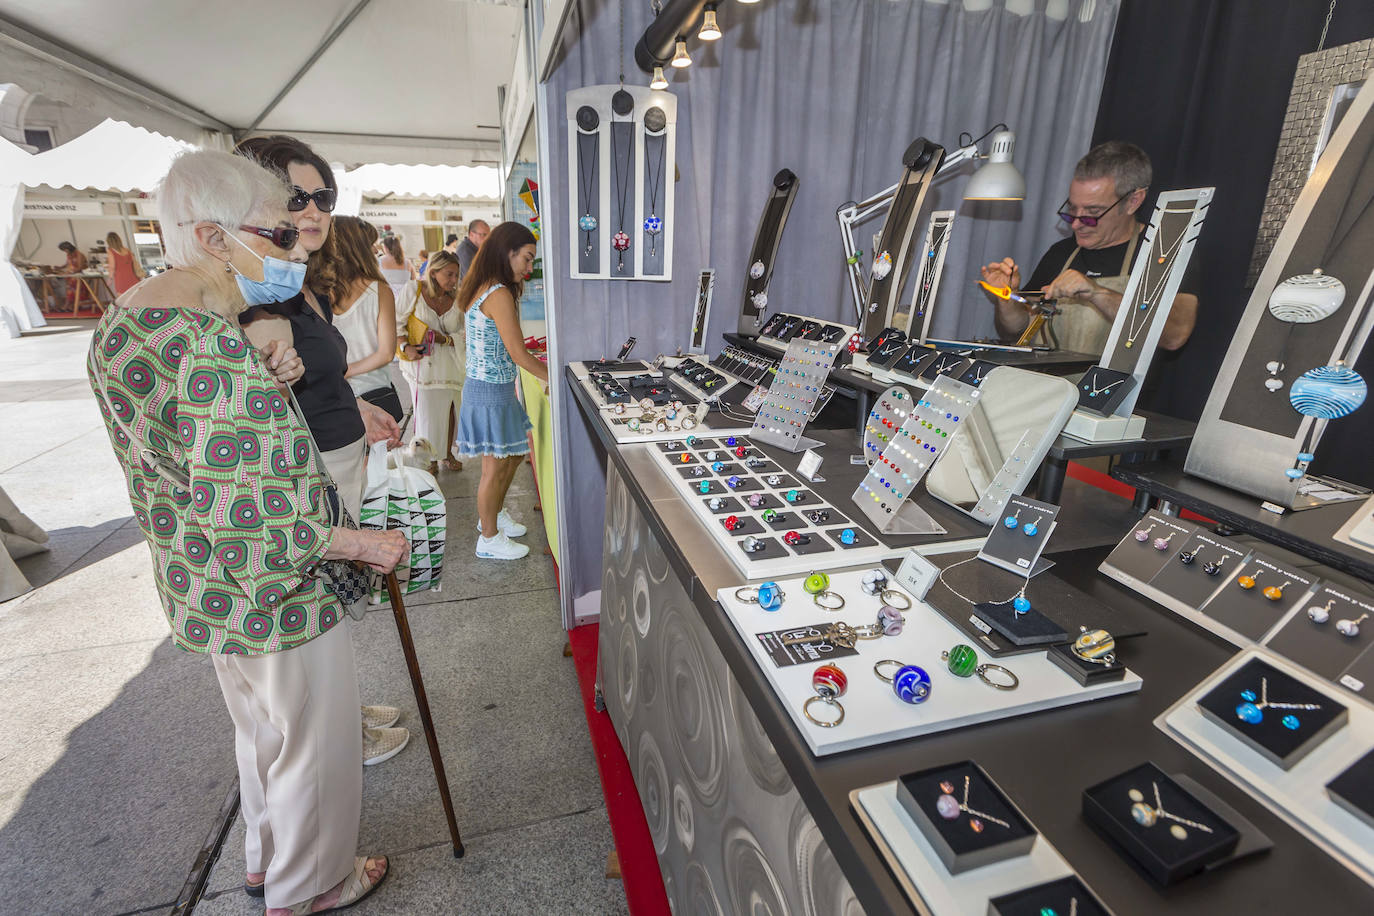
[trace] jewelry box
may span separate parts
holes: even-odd
[[[1374,829],[1374,750],[1372,750],[1326,784],[1326,792],[1332,800]]]
[[[897,798],[951,875],[1029,854],[1038,834],[1022,814],[981,767],[971,761],[962,761],[903,775],[898,781]]]
[[[1346,723],[1349,711],[1344,704],[1255,657],[1231,673],[1197,701],[1198,709],[1203,715],[1280,768],[1288,770]]]
[[[987,916],[1112,916],[1112,911],[1074,874],[1065,877],[998,896],[989,900]]]

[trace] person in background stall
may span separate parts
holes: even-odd
[[[516,222],[503,222],[492,231],[478,251],[458,291],[457,302],[464,315],[467,343],[467,377],[460,411],[456,447],[461,457],[482,457],[482,471],[477,494],[480,525],[475,556],[485,559],[518,559],[528,555],[529,547],[509,540],[526,534],[526,527],[513,518],[503,503],[517,469],[529,449],[530,421],[515,395],[516,368],[523,368],[548,385],[548,367],[526,349],[519,321],[518,300],[535,261],[536,241],[529,229]]]
[[[62,241],[57,247],[65,253],[66,261],[64,266],[52,268],[57,274],[69,276],[81,273],[88,269],[88,257],[69,241]],[[84,285],[74,279],[68,279],[64,281],[66,289],[66,301],[68,306],[72,308],[74,313],[79,306],[78,298],[82,293]]]
[[[137,257],[126,247],[120,235],[112,231],[106,235],[106,246],[109,259],[109,271],[116,296],[121,295],[140,281],[145,275]]]
[[[454,292],[458,284],[458,268],[456,258],[444,249],[432,255],[425,279],[406,285],[396,307],[396,331],[403,372],[414,391],[414,438],[426,440],[439,458],[429,466],[432,474],[439,470],[462,471],[463,465],[452,453],[456,425],[465,382],[465,346],[462,312],[454,308]],[[429,340],[417,343],[411,333],[412,326]]]
[[[334,314],[333,322],[346,343],[348,366],[345,375],[354,393],[360,398],[385,409],[399,424],[405,413],[387,368],[395,357],[396,339],[395,299],[371,253],[370,225],[358,217],[338,216],[333,219],[332,233],[336,255],[326,294]]]
[[[384,251],[378,262],[383,276],[395,295],[399,299],[406,285],[417,279],[417,273],[414,267],[407,261],[399,237],[392,234],[382,236],[381,241]]]
[[[417,256],[419,261],[418,272],[419,279],[423,279],[427,268],[430,255],[427,249],[421,248]]]
[[[491,231],[487,221],[476,219],[469,224],[466,236],[456,247],[455,251],[460,267],[460,278],[465,277],[478,250]]]

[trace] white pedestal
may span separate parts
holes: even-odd
[[[1104,417],[1078,409],[1074,411],[1063,430],[1064,434],[1074,438],[1089,442],[1121,441],[1142,438],[1145,426],[1145,418],[1134,414],[1128,418],[1114,416]]]

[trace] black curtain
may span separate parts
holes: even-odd
[[[1317,50],[1330,2],[1324,0],[1122,0],[1094,133],[1094,143],[1116,138],[1137,143],[1151,155],[1154,168],[1153,191],[1214,185],[1218,190],[1193,256],[1199,279],[1199,322],[1189,342],[1179,352],[1160,351],[1142,407],[1195,420],[1200,414],[1250,293],[1246,277],[1298,57]],[[1374,463],[1369,456],[1374,437],[1374,401],[1328,428],[1312,471],[1374,487]],[[1339,0],[1332,15],[1324,47],[1329,48],[1374,37],[1374,4],[1364,0]],[[1374,342],[1355,368],[1374,383]],[[1148,199],[1140,212],[1150,213],[1154,202]]]

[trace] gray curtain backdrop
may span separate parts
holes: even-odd
[[[1025,203],[964,203],[961,195],[973,164],[940,178],[926,208],[958,211],[932,327],[935,336],[964,338],[993,333],[992,308],[974,285],[980,265],[1011,255],[1029,272],[1044,249],[1062,236],[1054,211],[1066,195],[1073,166],[1089,144],[1120,0],[979,0],[972,11],[959,0],[771,0],[757,5],[723,4],[719,13],[724,37],[713,44],[689,39],[692,67],[669,73],[670,91],[679,98],[676,215],[664,232],[676,233],[672,282],[569,280],[566,259],[569,214],[565,93],[573,87],[615,82],[623,66],[626,81],[648,83],[632,62],[632,49],[652,16],[647,0],[625,2],[624,64],[619,62],[619,1],[578,0],[564,53],[549,81],[551,155],[542,247],[548,265],[561,361],[611,356],[631,333],[639,338],[637,357],[673,352],[687,344],[696,272],[711,265],[717,272],[707,349],[718,353],[722,333],[736,329],[750,244],[774,173],[786,166],[801,180],[769,289],[770,309],[854,323],[835,213],[841,203],[878,193],[901,177],[901,152],[920,135],[955,150],[961,130],[979,136],[1000,120],[1017,132],[1016,163],[1028,181]],[[560,481],[571,597],[600,587],[604,480],[585,426],[570,398],[564,398],[565,415],[558,419],[566,446]],[[881,215],[855,227],[867,258]]]

